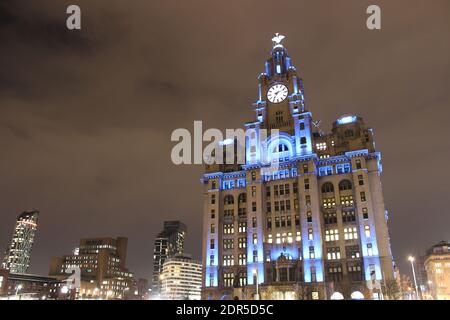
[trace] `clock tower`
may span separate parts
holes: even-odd
[[[231,299],[236,296],[242,299],[382,299],[381,282],[395,277],[387,224],[388,219],[381,188],[381,154],[375,149],[373,130],[367,127],[362,118],[354,115],[343,115],[334,122],[331,133],[313,132],[312,114],[306,109],[302,82],[283,43],[284,36],[277,34],[272,40],[273,46],[263,72],[258,76],[258,96],[253,105],[256,119],[246,124],[245,163],[206,165],[202,180],[204,185],[203,244],[203,279],[202,298],[207,299]]]

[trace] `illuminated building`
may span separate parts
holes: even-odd
[[[203,262],[204,269],[202,299],[232,298],[251,299],[255,293],[257,280],[261,299],[380,299],[382,278],[393,279],[394,273],[387,222],[388,216],[384,203],[380,177],[382,169],[381,155],[375,148],[373,130],[367,127],[361,117],[350,115],[341,116],[333,124],[331,133],[324,135],[306,107],[303,84],[282,41],[283,37],[277,36],[270,56],[265,65],[265,72],[258,76],[258,99],[253,105],[255,120],[246,124],[245,164],[207,164],[202,179],[204,185]],[[263,130],[279,129],[279,134],[264,136]],[[237,149],[239,144],[236,138],[233,146]]]
[[[7,250],[2,267],[8,269],[11,273],[20,274],[26,274],[29,267],[32,248],[36,234],[39,211],[35,210],[25,211],[19,215],[17,219],[11,243]]]
[[[163,231],[158,234],[155,240],[154,245],[153,265],[152,282],[152,289],[151,294],[153,298],[158,298],[161,292],[161,281],[160,277],[163,267],[163,265],[166,259],[170,258],[176,254],[183,253],[184,249],[184,242],[187,230],[186,226],[179,221],[165,221],[164,224]]]
[[[56,277],[61,280],[67,279],[70,274],[69,270],[80,269],[80,287],[75,298],[81,298],[94,299],[98,298],[107,299],[123,299],[132,286],[133,282],[133,274],[125,267],[126,263],[127,247],[128,239],[123,237],[115,238],[97,238],[81,239],[79,246],[75,251],[77,254],[68,255],[53,258],[51,262],[49,275]]]
[[[450,300],[450,242],[442,241],[428,250],[426,259],[425,260],[425,268],[428,280],[428,286],[434,299],[443,300]]]
[[[169,300],[200,300],[201,296],[202,276],[202,265],[200,261],[194,261],[189,255],[183,254],[176,254],[164,262],[162,271],[160,276],[161,282],[161,298]]]

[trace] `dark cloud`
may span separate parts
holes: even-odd
[[[129,236],[129,268],[147,278],[151,272],[152,242],[164,219],[182,219],[189,227],[188,250],[200,257],[202,204],[199,166],[176,167],[170,163],[171,131],[182,126],[192,130],[193,120],[203,120],[205,128],[236,128],[254,117],[251,107],[256,95],[258,73],[262,71],[271,46],[270,38],[275,31],[287,34],[286,44],[295,65],[304,79],[308,107],[327,130],[338,116],[345,113],[358,113],[375,129],[376,141],[384,161],[383,183],[386,204],[391,213],[390,226],[394,256],[401,263],[411,251],[419,251],[442,239],[448,239],[449,215],[445,212],[447,165],[450,158],[449,128],[450,46],[450,4],[447,0],[421,1],[375,1],[382,6],[383,29],[375,33],[365,28],[365,8],[374,1],[233,1],[117,0],[76,1],[82,9],[82,30],[76,32],[65,29],[66,8],[73,1],[35,0],[1,0],[0,7],[0,142],[3,151],[0,160],[0,217],[0,249],[4,249],[9,241],[15,217],[23,208],[38,207],[41,211],[41,221],[32,261],[32,272],[46,273],[51,256],[70,252],[80,237],[110,235]]]

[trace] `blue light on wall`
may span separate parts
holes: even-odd
[[[277,65],[276,68],[278,74],[281,74],[281,66],[279,65]]]

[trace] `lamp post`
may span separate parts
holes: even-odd
[[[414,264],[415,258],[413,256],[409,256],[408,259],[411,263],[412,270],[413,274],[415,289],[416,295],[416,299],[420,299],[418,288],[416,277]]]
[[[16,294],[15,292],[16,298],[17,296],[20,300],[20,296],[18,296],[19,292],[23,287],[22,284],[19,284],[16,288]]]
[[[258,281],[259,283],[258,278],[258,270],[256,267],[253,271],[254,276],[255,274],[256,282],[256,293],[254,297],[254,300],[259,300],[259,286]]]

